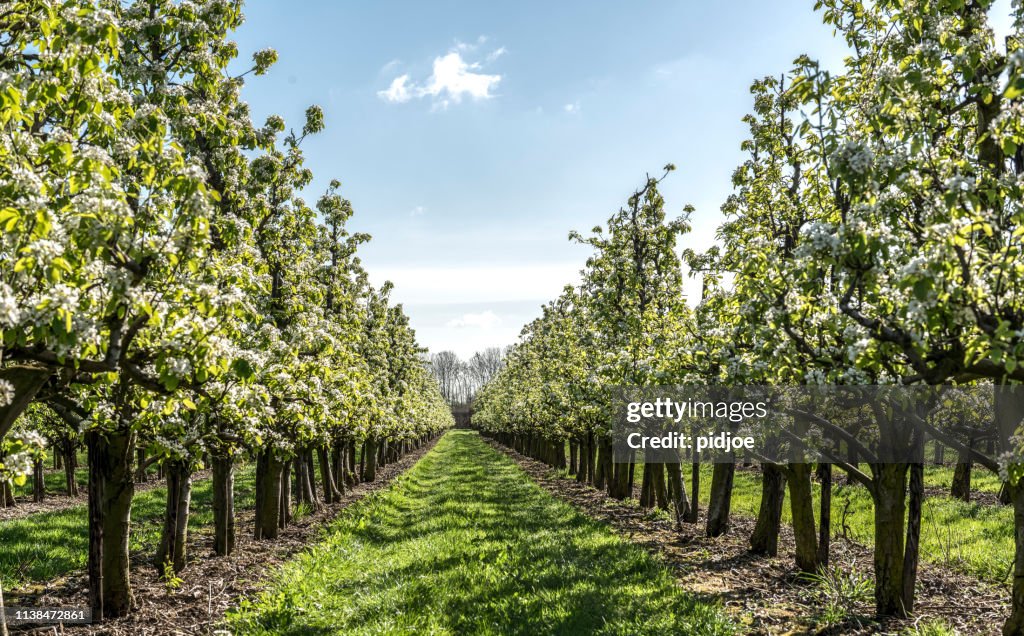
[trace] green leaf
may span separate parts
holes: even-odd
[[[243,379],[247,379],[253,376],[254,371],[248,361],[240,358],[233,361],[231,368],[236,375]]]

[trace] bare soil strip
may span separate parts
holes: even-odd
[[[749,634],[779,635],[814,634],[899,634],[937,618],[964,634],[997,636],[1008,612],[1009,589],[926,563],[920,564],[916,613],[913,619],[874,621],[872,603],[858,604],[844,622],[825,626],[817,617],[823,604],[814,585],[802,580],[794,566],[794,541],[791,528],[783,526],[777,558],[750,554],[748,540],[756,520],[733,514],[729,533],[713,539],[704,536],[704,510],[698,524],[684,524],[682,531],[675,530],[671,521],[660,519],[630,503],[609,499],[604,492],[564,477],[546,465],[484,438],[496,449],[513,458],[544,490],[578,507],[591,516],[609,523],[615,530],[663,558],[686,589],[720,600]],[[873,556],[869,548],[838,536],[832,541],[831,564],[871,577]]]
[[[435,445],[436,439],[398,461],[378,470],[376,480],[347,489],[342,501],[323,506],[321,510],[298,520],[282,531],[276,541],[256,541],[252,535],[254,510],[239,511],[236,521],[238,534],[236,550],[230,557],[212,557],[212,534],[192,534],[189,539],[189,551],[192,561],[182,574],[180,588],[171,589],[158,577],[147,554],[133,560],[132,580],[137,608],[130,616],[96,625],[57,627],[59,634],[122,636],[208,636],[215,632],[225,613],[243,597],[252,595],[262,588],[273,569],[316,539],[322,526],[329,522],[348,506],[370,494],[387,487],[392,480],[410,468]],[[8,606],[37,607],[88,607],[87,580],[84,571],[37,595],[6,600]],[[11,628],[11,634],[54,634],[54,626],[33,628]]]

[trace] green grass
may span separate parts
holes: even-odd
[[[1014,552],[1013,512],[1011,507],[966,503],[948,496],[925,498],[922,516],[921,556],[923,560],[957,570],[991,582],[1006,582]],[[845,522],[846,537],[863,545],[873,546],[873,503],[866,489],[858,485],[845,485],[845,474],[837,468],[834,474],[831,524],[833,536],[844,534],[843,510],[847,511]],[[761,484],[759,471],[737,470],[732,501],[732,512],[748,516],[756,516],[760,505]],[[974,488],[998,492],[1000,484],[998,476],[977,466],[972,481]],[[939,485],[952,478],[952,468],[926,467],[926,484]],[[709,499],[712,466],[706,465],[701,468],[701,505],[706,509]],[[790,510],[787,491],[782,522],[790,523]],[[814,483],[815,513],[817,518],[820,487]],[[634,482],[641,484],[643,465],[637,464]],[[685,485],[690,488],[689,465],[684,465]]]
[[[30,584],[47,582],[73,571],[85,568],[88,550],[87,506],[80,505],[56,511],[36,514],[18,519],[0,522],[0,577],[6,589],[16,588]],[[156,488],[136,495],[133,502],[130,547],[132,554],[144,554],[154,550],[159,540],[166,501],[166,488]],[[195,533],[212,532],[212,481],[208,479],[194,483],[189,525],[190,531]],[[241,508],[254,506],[255,485],[254,470],[252,466],[240,469],[236,478],[236,507]]]
[[[998,493],[1002,485],[1001,477],[979,465],[975,464],[972,474],[971,485],[972,491],[979,492]],[[926,466],[924,480],[926,486],[932,486],[941,488],[948,492],[951,488],[954,471],[954,466]]]
[[[44,463],[44,482],[47,495],[66,496],[66,489],[65,474],[63,469],[53,469],[53,458],[52,451],[46,449]],[[78,453],[79,466],[76,470],[76,479],[80,488],[84,488],[88,478],[87,457],[83,450]],[[15,485],[14,490],[16,497],[31,497],[34,490],[33,478],[30,476],[22,486]]]
[[[392,486],[353,505],[327,529],[322,541],[283,566],[266,592],[229,614],[229,628],[236,634],[310,635],[324,634],[729,634],[732,626],[717,607],[701,601],[682,590],[665,567],[645,551],[616,536],[608,526],[587,517],[544,492],[509,459],[485,445],[474,431],[460,430],[449,432],[428,455]]]
[[[44,453],[44,483],[47,496],[66,496],[67,492],[64,469],[53,469],[53,450],[47,449]],[[80,489],[85,490],[88,478],[88,462],[86,450],[79,450],[77,454],[78,466],[75,471],[76,479]],[[14,490],[16,497],[32,497],[34,490],[33,477],[29,477],[23,485],[15,485]],[[155,465],[146,470],[151,479],[156,479],[157,469]]]

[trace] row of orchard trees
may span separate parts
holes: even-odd
[[[79,2],[15,0],[0,10],[0,361],[0,480],[21,479],[44,433],[58,449],[84,439],[89,461],[89,579],[95,616],[111,617],[131,611],[128,535],[135,474],[158,462],[167,478],[168,501],[164,532],[154,564],[164,573],[184,568],[192,474],[208,461],[213,471],[216,554],[229,555],[235,543],[233,475],[240,458],[255,459],[257,487],[256,538],[273,539],[289,520],[293,475],[296,497],[311,504],[333,500],[358,479],[374,479],[376,468],[452,423],[401,307],[389,304],[390,285],[372,288],[355,252],[368,237],[344,229],[353,211],[334,181],[312,208],[298,195],[313,179],[303,160],[302,142],[324,127],[321,109],[310,107],[300,130],[289,130],[277,115],[256,126],[239,94],[246,74],[262,75],[277,57],[271,49],[254,54],[252,67],[237,76],[227,70],[238,54],[228,35],[242,22],[241,0],[158,0]]]
[[[703,277],[701,298],[690,307],[681,296],[681,265],[675,242],[687,229],[686,219],[666,220],[657,179],[650,179],[607,224],[582,241],[594,247],[579,288],[569,288],[525,329],[505,368],[479,395],[474,421],[503,440],[556,465],[565,464],[565,439],[577,477],[622,498],[632,494],[633,465],[612,463],[610,450],[611,388],[618,385],[671,384],[775,385],[972,384],[1014,385],[1024,381],[1024,209],[1024,45],[1024,7],[1018,3],[1012,16],[1014,35],[997,43],[988,23],[991,2],[878,0],[874,3],[825,0],[818,3],[825,21],[844,36],[852,51],[841,74],[829,73],[804,56],[790,73],[754,82],[745,161],[734,173],[735,190],[723,207],[727,220],[718,232],[718,245],[702,253],[683,251],[688,266]],[[893,461],[860,436],[829,428],[847,453],[817,467],[823,486],[821,525],[816,529],[811,496],[812,465],[804,461],[762,464],[763,496],[752,548],[774,554],[785,489],[789,488],[799,567],[812,572],[828,559],[829,487],[833,465],[867,488],[875,504],[875,597],[879,615],[903,615],[913,611],[922,497],[922,462]],[[1004,447],[987,454],[943,436],[965,458],[1002,473],[1017,525],[1011,614],[1004,628],[1007,634],[1024,634],[1024,493],[1018,449]],[[645,466],[640,503],[675,506],[682,518],[696,522],[697,466],[688,499],[679,464]],[[712,535],[726,531],[734,464],[715,464],[706,529]],[[1011,398],[998,399],[991,427],[1007,440],[1019,430]],[[923,431],[889,431],[896,449],[921,448]]]

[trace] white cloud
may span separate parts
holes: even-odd
[[[408,86],[409,74],[404,74],[394,79],[387,90],[378,91],[378,96],[387,101],[394,103],[402,103],[408,101],[412,96]]]
[[[473,72],[479,68],[479,64],[466,64],[459,52],[451,52],[444,56],[435,59],[433,65],[433,72],[426,85],[421,90],[421,95],[430,95],[445,100],[449,98],[457,104],[465,94],[476,100],[493,98],[492,90],[501,81],[501,76]]]
[[[501,325],[501,318],[491,310],[487,310],[477,313],[467,313],[458,318],[451,320],[446,323],[446,327],[465,328],[463,327],[487,329]]]
[[[580,103],[577,99],[577,101],[570,103],[565,104],[563,108],[566,113],[571,114],[578,114],[580,110]]]
[[[421,205],[417,205],[410,211],[410,216],[421,216],[426,212],[427,208]]]
[[[467,97],[475,101],[494,98],[494,91],[502,79],[502,75],[483,73],[481,62],[469,62],[463,55],[474,51],[487,40],[481,36],[475,44],[457,43],[448,53],[433,60],[431,75],[421,83],[412,81],[408,73],[400,75],[393,80],[387,89],[376,92],[380,98],[391,103],[403,103],[415,98],[433,97],[435,107],[446,108],[451,103],[458,103]],[[505,47],[499,47],[485,57],[485,63],[491,63],[506,53]],[[389,63],[385,68],[391,68],[393,63]]]

